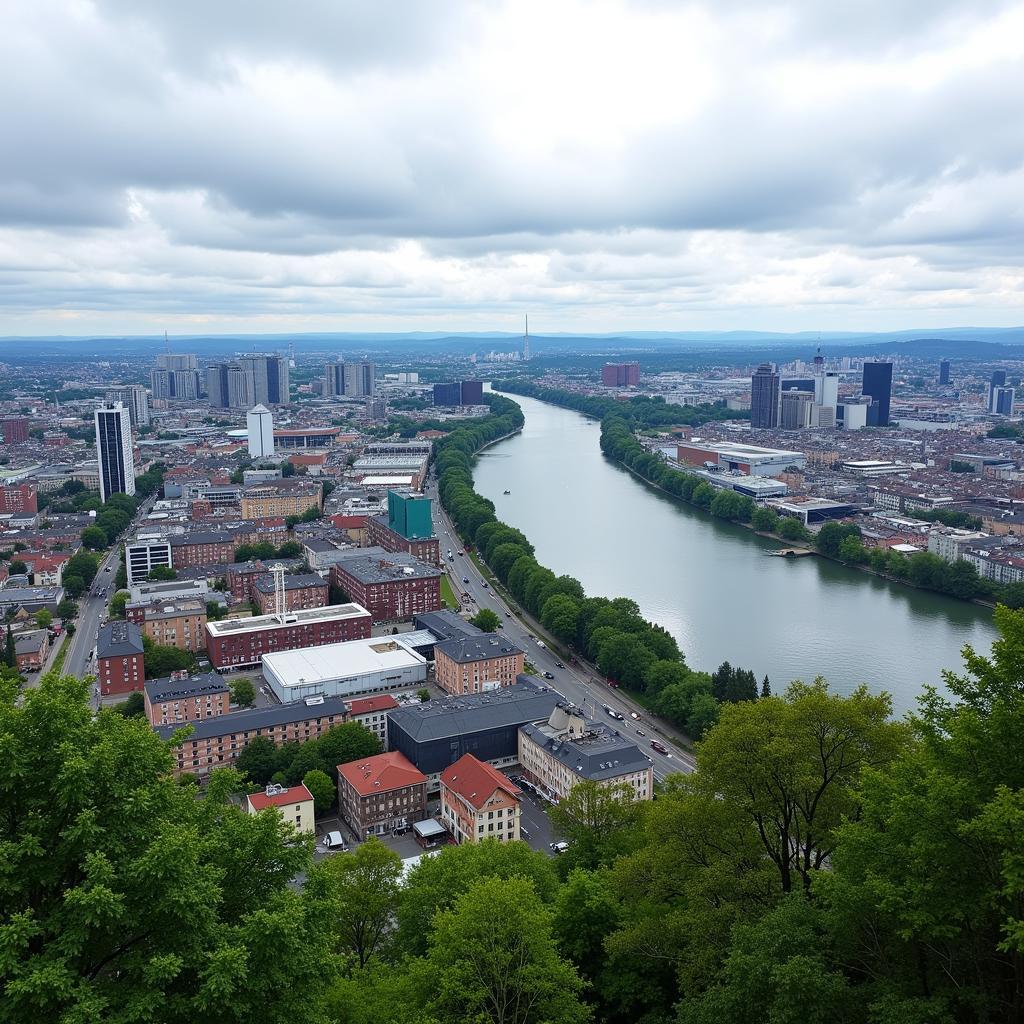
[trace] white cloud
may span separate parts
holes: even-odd
[[[0,119],[0,301],[10,333],[68,330],[69,319],[92,331],[144,331],[196,321],[233,330],[516,327],[525,308],[547,329],[858,328],[1021,323],[1024,289],[1019,262],[1024,186],[1024,4],[890,3],[625,3],[561,0],[471,4],[220,3],[41,0],[8,13],[0,43]]]

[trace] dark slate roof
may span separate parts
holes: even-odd
[[[439,651],[457,663],[470,663],[505,656],[511,656],[525,652],[514,644],[509,638],[500,633],[483,633],[479,636],[457,637],[437,643],[434,648],[435,658]]]
[[[237,734],[308,719],[324,718],[333,715],[345,715],[348,703],[341,697],[324,696],[321,703],[307,704],[305,700],[267,707],[250,709],[188,723],[193,732],[186,742],[229,734]],[[183,725],[178,725],[154,726],[154,731],[161,739],[169,740]]]
[[[219,673],[212,672],[189,677],[175,679],[168,677],[145,681],[145,692],[152,703],[180,700],[220,693],[228,691],[229,687],[227,683]]]
[[[391,711],[389,721],[419,743],[448,738],[506,726],[520,726],[528,722],[547,721],[561,698],[540,681],[521,673],[516,684],[486,693],[443,698]]]
[[[211,544],[232,543],[234,539],[231,534],[225,531],[197,530],[181,534],[174,534],[167,538],[171,546],[183,546],[199,544]]]
[[[440,640],[447,640],[460,637],[482,636],[483,631],[454,612],[445,609],[439,611],[427,612],[414,615],[413,622],[416,629],[427,629]]]
[[[571,770],[577,777],[598,781],[613,779],[632,772],[648,770],[651,763],[635,742],[623,736],[613,727],[605,723],[588,721],[586,735],[578,739],[548,735],[540,725],[524,724],[520,730]]]
[[[127,656],[144,653],[141,628],[134,623],[123,621],[112,621],[100,627],[97,642],[97,658],[103,658]]]
[[[46,630],[38,629],[28,633],[14,634],[15,648],[17,654],[25,654],[37,651],[45,644],[46,638]]]
[[[403,553],[389,553],[383,556],[373,556],[347,559],[337,564],[339,570],[350,575],[361,583],[368,584],[384,583],[403,580],[435,578],[442,574],[439,568],[429,565],[410,555]]]
[[[301,574],[285,575],[284,582],[286,591],[314,587],[328,587],[327,581],[314,572]],[[272,575],[268,574],[258,578],[254,584],[256,589],[265,594],[273,594],[275,589]]]

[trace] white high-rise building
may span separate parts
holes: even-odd
[[[113,493],[135,494],[135,476],[133,459],[131,426],[129,409],[120,403],[109,403],[95,411],[95,422],[101,501],[106,502]]]
[[[273,421],[272,413],[264,405],[260,404],[249,410],[247,414],[248,446],[249,456],[254,459],[269,458],[274,454]]]

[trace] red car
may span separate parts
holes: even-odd
[[[663,744],[656,740],[652,740],[650,745],[652,749],[659,753],[666,756],[669,752]]]

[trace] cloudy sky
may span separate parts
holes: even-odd
[[[0,45],[0,334],[364,330],[517,330],[528,310],[533,331],[886,329],[1024,324],[1024,5],[983,0],[716,0],[706,3],[517,0],[508,4],[318,0],[25,0],[5,7]]]

